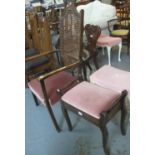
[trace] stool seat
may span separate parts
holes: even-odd
[[[94,84],[98,85],[104,88],[110,89],[115,91],[122,92],[125,88],[128,92],[128,96],[130,93],[130,73],[126,71],[122,70],[106,65],[105,65],[95,72],[90,76],[90,82]]]
[[[84,81],[85,82],[82,82],[71,89],[66,93],[63,95],[61,99],[68,104],[78,109],[80,113],[84,112],[91,116],[96,117],[94,118],[100,119],[100,113],[108,111],[113,105],[115,100],[119,97],[120,97],[120,93],[117,92],[109,89],[105,89],[101,87]]]

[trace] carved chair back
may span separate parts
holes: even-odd
[[[101,28],[99,26],[87,24],[85,27],[85,32],[87,39],[87,47],[86,47],[90,53],[90,54],[96,51],[96,44],[99,37],[101,33]]]
[[[32,36],[34,47],[35,48],[41,53],[46,52],[48,52],[52,50],[52,47],[50,33],[50,29],[49,24],[46,18],[47,17],[39,16],[35,15],[37,14],[31,14],[30,16],[30,20],[31,30]]]

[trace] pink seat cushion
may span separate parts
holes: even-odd
[[[129,91],[128,92],[130,91],[130,74],[129,72],[118,69],[111,66],[108,66],[106,65],[104,66],[95,72],[90,76],[90,82],[98,85],[102,87],[114,90],[120,92],[125,89]]]
[[[114,46],[119,44],[122,40],[120,37],[113,37],[102,34],[101,34],[98,39],[97,41],[97,45],[100,46]]]
[[[120,94],[120,93],[107,89],[105,89],[103,88],[87,82],[83,82],[77,85],[62,96],[62,101],[76,108],[81,112],[84,112],[98,119],[100,118],[100,114],[101,112],[105,112],[111,108],[114,103],[112,102],[121,95]]]
[[[70,73],[66,72],[61,72],[59,73],[54,75],[49,77],[50,78],[45,79],[45,85],[47,93],[49,98],[50,104],[53,104],[59,100],[60,98],[57,94],[56,90],[62,88],[68,84],[72,81],[76,79],[76,78],[71,75]],[[45,104],[44,101],[44,99],[40,83],[37,79],[35,79],[31,81],[28,84],[28,85],[30,89],[43,104]]]

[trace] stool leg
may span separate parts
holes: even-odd
[[[61,104],[61,108],[66,121],[70,132],[71,131],[72,131],[73,128],[68,114],[67,110],[64,106],[62,102]]]
[[[122,42],[120,42],[118,46],[119,46],[118,56],[118,60],[120,63],[121,59],[120,57],[121,53],[122,47]]]
[[[111,46],[106,46],[108,55],[108,60],[110,67],[111,65],[111,59],[110,61],[111,53]]]

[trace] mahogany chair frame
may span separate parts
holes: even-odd
[[[66,22],[68,22],[64,20],[69,19],[67,15],[71,16],[70,15],[75,19],[75,22],[70,28],[72,27],[74,32],[74,30],[81,31],[80,32],[76,34],[78,34],[77,38],[79,38],[78,45],[77,44],[75,49],[74,44],[69,44],[70,42],[68,43],[69,49],[67,47],[67,50],[65,49],[66,47],[65,41],[71,39],[65,31],[65,29],[68,27],[63,26],[61,27],[60,32],[60,40],[62,67],[61,67],[50,72],[44,74],[36,78],[40,83],[43,95],[44,100],[49,114],[54,125],[57,131],[60,132],[61,130],[56,120],[55,116],[48,98],[48,94],[47,93],[45,84],[45,80],[51,76],[52,76],[64,71],[70,71],[76,69],[74,68],[78,68],[78,76],[77,80],[73,81],[69,81],[64,87],[60,88],[57,88],[63,93],[64,93],[72,86],[73,86],[79,82],[82,78],[82,61],[81,56],[83,51],[82,50],[82,39],[83,31],[82,33],[83,21],[83,14],[82,10],[80,14],[78,13],[73,5],[71,5],[67,7],[66,8],[64,17],[60,20],[60,24],[62,24],[62,25]],[[36,104],[38,105],[37,99],[35,95],[33,94]],[[74,50],[75,51],[74,53],[70,53]],[[71,25],[67,25],[65,26],[69,26]],[[74,28],[76,28],[76,30],[75,30]],[[77,19],[77,23],[76,21]]]
[[[113,107],[106,112],[101,112],[100,117],[99,119],[96,118],[82,111],[82,109],[78,109],[74,107],[68,103],[67,103],[62,100],[61,101],[62,110],[68,126],[69,130],[72,131],[73,129],[68,113],[68,110],[71,111],[81,117],[87,120],[95,125],[100,128],[102,135],[103,148],[106,155],[110,155],[110,150],[108,144],[108,131],[106,126],[109,121],[114,117],[117,112],[121,110],[121,121],[120,126],[122,135],[126,135],[126,127],[125,120],[127,113],[127,109],[125,103],[125,99],[127,95],[127,91],[125,90],[121,93],[120,97],[115,100],[113,105],[114,105]],[[59,89],[58,92],[61,96],[62,94],[60,90]]]

